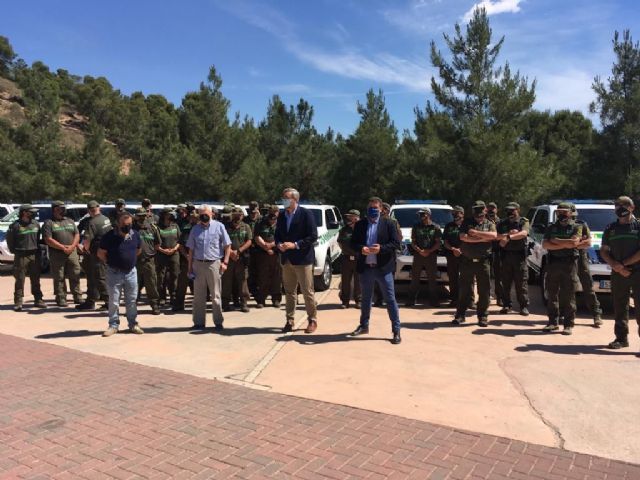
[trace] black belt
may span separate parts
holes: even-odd
[[[379,265],[376,264],[372,264],[366,263],[367,266],[371,268],[375,268]]]
[[[550,256],[549,259],[549,263],[570,263],[575,261],[577,257],[556,257]]]
[[[37,248],[36,250],[16,250],[15,253],[17,255],[32,255],[38,253],[38,252]]]

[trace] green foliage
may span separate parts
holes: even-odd
[[[161,95],[123,94],[104,77],[76,76],[63,69],[53,72],[41,61],[29,66],[15,54],[7,38],[0,36],[0,75],[20,87],[27,121],[17,126],[0,120],[0,156],[4,177],[0,187],[0,201],[21,201],[39,198],[85,199],[89,196],[106,199],[149,197],[160,203],[198,199],[225,200],[244,203],[255,199],[270,202],[278,199],[284,187],[295,186],[304,198],[334,203],[343,209],[363,208],[369,195],[378,195],[391,202],[400,198],[442,199],[467,206],[478,198],[504,203],[515,199],[525,206],[554,197],[613,197],[623,192],[640,193],[640,51],[628,32],[613,39],[616,62],[606,82],[596,77],[593,87],[599,97],[590,108],[601,116],[602,132],[595,131],[590,120],[577,111],[540,112],[533,109],[536,84],[498,60],[505,38],[494,40],[485,10],[478,10],[465,28],[456,25],[453,35],[444,37],[448,52],[442,53],[431,43],[431,59],[439,75],[431,80],[435,102],[415,111],[414,131],[399,134],[387,110],[383,91],[368,90],[365,101],[356,105],[361,122],[346,139],[330,130],[321,134],[314,126],[314,107],[302,97],[295,105],[287,105],[276,95],[270,99],[262,121],[231,113],[220,75],[212,65],[205,80],[176,107]],[[70,148],[60,124],[61,114],[85,135]]]

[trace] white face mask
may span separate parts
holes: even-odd
[[[291,207],[292,200],[287,198],[283,198],[282,200],[283,204],[283,208],[286,209],[287,209]]]

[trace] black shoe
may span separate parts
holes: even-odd
[[[570,326],[565,326],[563,329],[562,334],[565,335],[572,335],[572,327]]]
[[[161,311],[159,307],[158,306],[154,306],[153,308],[152,306],[152,315],[161,315]]]
[[[488,319],[487,317],[480,317],[478,320],[478,325],[481,327],[488,327],[489,324]]]
[[[411,307],[415,306],[415,301],[412,301],[410,300],[405,303],[405,307]]]
[[[22,304],[18,304],[14,306],[14,311],[17,312],[21,312],[23,311],[23,307]]]
[[[205,325],[192,325],[192,326],[188,328],[190,328],[190,330],[203,330],[205,329]]]
[[[529,312],[527,307],[523,307],[522,309],[521,307],[520,314],[522,316],[529,316],[530,313]]]
[[[369,332],[369,328],[368,327],[364,327],[360,325],[349,335],[356,337],[354,336],[358,336],[370,333]]]
[[[464,324],[466,321],[465,317],[463,316],[456,315],[454,319],[453,318],[452,323],[457,325]]]
[[[457,301],[453,300],[452,300],[448,303],[448,307],[451,308],[453,308],[457,306]]]
[[[625,348],[629,346],[628,340],[619,340],[617,339],[612,342],[608,344],[607,348],[612,349],[618,349]]]
[[[282,327],[282,332],[285,333],[291,332],[293,329],[293,325],[287,322],[283,328]]]
[[[178,312],[186,310],[185,309],[183,305],[175,305],[172,307],[172,311],[174,312]]]
[[[543,329],[543,331],[548,332],[556,331],[560,329],[559,328],[558,324],[554,323],[548,323]]]
[[[392,344],[396,345],[400,344],[402,340],[401,339],[400,332],[395,332],[391,341]]]
[[[224,328],[223,324],[215,324],[213,330],[217,332],[224,330]]]
[[[81,310],[94,310],[95,308],[95,303],[90,301],[84,301],[86,302],[82,303],[76,307],[76,309]]]
[[[249,308],[246,304],[243,304],[241,307],[241,312],[245,313],[249,313],[250,309]]]
[[[499,313],[502,314],[508,314],[510,310],[510,307],[506,306],[503,306]]]
[[[347,304],[343,304],[345,303],[341,304],[341,308],[344,309],[346,309],[350,306]]]
[[[223,312],[228,312],[233,311],[233,308],[229,305],[225,305],[227,306],[223,306]]]
[[[80,298],[74,298],[73,302],[75,306],[82,304],[83,302],[84,301]]]
[[[603,322],[600,316],[599,315],[595,317],[594,318],[594,328],[599,328],[602,326]]]
[[[361,302],[357,301],[355,303],[355,308],[359,310],[360,308],[361,310]]]
[[[281,302],[279,301],[273,301],[273,307],[276,308],[280,308],[281,304]]]
[[[41,299],[39,299],[34,301],[34,307],[41,308],[47,308],[47,306],[45,302]]]
[[[98,306],[98,311],[107,311],[108,309],[108,305],[105,303],[103,304],[99,307]]]

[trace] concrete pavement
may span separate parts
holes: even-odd
[[[640,377],[637,338],[632,337],[631,349],[611,352],[603,348],[613,337],[612,321],[607,319],[602,329],[591,328],[591,319],[580,317],[572,337],[541,333],[545,318],[536,287],[531,287],[533,300],[531,317],[490,315],[491,326],[482,330],[472,322],[459,328],[451,325],[451,309],[402,308],[403,342],[399,347],[389,344],[390,328],[385,309],[374,309],[370,336],[354,339],[345,335],[358,325],[358,313],[355,309],[340,310],[336,289],[317,295],[320,307],[318,332],[309,336],[299,331],[283,336],[279,330],[284,322],[284,312],[271,308],[226,314],[224,335],[188,331],[190,314],[151,316],[143,306],[139,322],[148,333],[143,336],[119,335],[104,340],[99,334],[107,326],[105,313],[82,313],[67,309],[15,313],[10,310],[12,277],[1,277],[2,306],[0,332],[202,377],[231,380],[259,388],[381,412],[524,441],[635,462],[640,462],[640,447],[635,440],[640,433],[640,424],[633,419]],[[51,299],[50,279],[44,279],[45,297]],[[303,324],[304,312],[300,309],[299,318]]]

